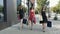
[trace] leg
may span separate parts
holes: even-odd
[[[43,28],[42,27],[43,31],[44,32],[45,32],[46,24],[46,23],[44,23],[42,24]]]
[[[20,25],[21,29],[23,28],[23,22],[22,24],[23,20],[22,18],[21,20],[21,24],[20,22],[21,27]]]
[[[28,22],[29,25],[28,25],[30,29],[31,24],[31,21],[29,19]]]
[[[33,28],[33,22],[31,22],[31,31]]]
[[[30,30],[32,30],[33,24],[30,19],[29,22],[29,26]]]

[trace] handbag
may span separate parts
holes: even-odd
[[[28,25],[27,14],[26,16],[27,12],[26,14],[25,12],[23,20],[23,24],[24,24]]]
[[[29,25],[28,24],[28,23],[27,19],[23,19],[23,24]]]
[[[45,21],[39,21],[40,25],[41,24]]]
[[[23,24],[26,24],[27,20],[28,19],[23,19]]]
[[[47,27],[52,27],[52,22],[51,21],[47,21]]]

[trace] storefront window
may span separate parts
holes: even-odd
[[[0,22],[3,21],[4,16],[3,11],[3,6],[4,8],[3,4],[3,0],[0,0]]]

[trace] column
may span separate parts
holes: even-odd
[[[9,26],[13,25],[14,24],[18,22],[16,22],[17,20],[17,0],[7,0],[6,4],[7,4],[6,8],[7,6],[7,22]]]

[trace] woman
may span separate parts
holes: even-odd
[[[43,27],[43,32],[45,32],[45,28],[47,23],[47,17],[45,11],[46,13],[46,6],[43,6],[41,12],[42,17],[43,21],[42,25]]]
[[[19,13],[21,22],[21,28],[23,28],[23,22],[22,24],[24,16],[24,12],[22,6],[20,5],[19,4],[18,9]]]
[[[29,17],[29,21],[31,25],[31,31],[33,26],[33,21],[36,25],[35,13],[35,12],[33,7],[30,8]]]

